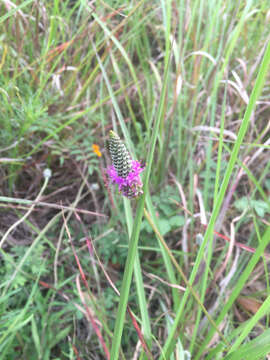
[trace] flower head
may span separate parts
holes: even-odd
[[[119,190],[123,195],[129,198],[138,197],[142,192],[142,183],[139,174],[144,170],[144,166],[138,161],[132,160],[125,146],[117,134],[112,131],[110,133],[110,138],[108,143],[108,147],[112,160],[112,165],[107,169],[107,173],[110,178],[112,183],[118,184]]]
[[[95,144],[93,144],[92,147],[93,151],[95,152],[98,157],[101,157],[102,155],[100,151],[100,149],[99,145]]]

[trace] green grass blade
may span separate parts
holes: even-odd
[[[241,346],[238,350],[231,353],[224,358],[224,360],[231,360],[246,359],[259,360],[264,359],[267,354],[269,354],[270,350],[270,329],[268,329],[264,331],[265,332],[248,343]]]
[[[157,139],[160,124],[163,113],[168,77],[169,63],[165,64],[165,72],[163,85],[160,102],[157,113],[156,121],[155,121],[150,145],[150,149],[148,154],[146,171],[144,179],[144,193],[138,201],[135,218],[133,226],[125,268],[118,309],[111,352],[111,360],[117,360],[119,355],[119,350],[123,329],[128,297],[131,281],[135,258],[137,251],[137,247],[144,207],[145,197],[145,190],[147,189],[151,173],[151,169],[153,161],[155,147]]]
[[[134,271],[134,275],[137,289],[137,293],[140,310],[141,314],[142,322],[142,331],[144,335],[146,341],[149,347],[151,346],[151,328],[150,321],[147,309],[147,305],[143,281],[139,256],[138,251],[135,258]],[[125,214],[129,237],[130,238],[131,236],[133,224],[132,211],[129,200],[125,198],[124,200]]]
[[[262,90],[263,85],[266,79],[266,76],[270,60],[270,44],[268,44],[253,90],[251,94],[249,103],[246,110],[231,156],[228,164],[215,206],[206,231],[203,242],[201,246],[189,280],[191,284],[193,283],[203,256],[206,245],[214,229],[214,225],[221,207],[223,199],[229,183],[230,178],[233,172],[234,166],[237,160],[238,153],[249,125],[250,118],[253,110],[254,110],[256,102]],[[173,350],[175,342],[175,334],[177,330],[178,324],[180,322],[183,310],[189,294],[188,289],[183,298],[176,317],[172,332],[170,333],[163,349],[166,358],[168,358]],[[206,340],[205,341],[206,345],[213,335],[213,331],[210,331]],[[195,359],[199,359],[206,346],[202,346],[200,351]],[[259,250],[263,251],[264,247]]]
[[[250,333],[254,327],[259,321],[262,317],[269,313],[270,305],[270,294],[260,307],[258,311],[255,314],[248,322],[242,332],[237,338],[231,348],[229,352],[229,354],[234,352],[240,345],[244,340]],[[225,359],[227,358],[226,356]]]

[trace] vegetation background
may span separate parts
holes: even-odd
[[[269,74],[270,50],[270,13],[268,0],[247,1],[203,0],[118,1],[0,0],[0,125],[0,236],[0,359],[175,359],[269,359],[270,349],[269,221],[270,207],[269,149],[270,145],[270,81]],[[107,181],[106,168],[110,162],[104,145],[110,129],[117,132],[134,158],[146,163],[143,179],[145,193],[137,199],[127,200]]]

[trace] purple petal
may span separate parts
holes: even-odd
[[[119,191],[125,196],[130,197],[134,197],[143,192],[141,191],[142,183],[139,174],[143,171],[145,167],[141,165],[140,161],[132,160],[131,169],[127,177],[123,178],[119,176],[118,175],[116,170],[113,165],[111,166],[107,169],[107,173],[109,176],[112,183],[118,184],[119,188]]]

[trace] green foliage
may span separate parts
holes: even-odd
[[[45,276],[48,271],[46,267],[46,263],[43,258],[44,249],[43,245],[40,244],[36,247],[35,252],[33,257],[28,257],[24,265],[24,273],[19,272],[13,282],[13,286],[16,290],[16,288],[20,288],[24,286],[29,282],[29,278],[25,277],[25,273],[29,273],[36,277],[40,273]],[[12,262],[6,261],[4,266],[0,270],[2,280],[7,281],[11,278],[14,271],[14,261],[18,261],[24,256],[25,250],[23,246],[14,246],[11,253],[8,257],[10,260],[12,257]]]
[[[259,217],[264,218],[266,214],[268,214],[270,213],[270,209],[269,204],[265,202],[262,200],[258,200],[250,199],[247,197],[242,197],[242,198],[236,201],[235,202],[234,204],[237,209],[241,211],[252,210],[250,209],[254,210]]]
[[[213,192],[214,190],[216,175],[217,168],[217,164],[216,160],[212,159],[210,159],[208,165],[209,163],[207,170],[203,170],[200,174],[200,177],[205,181],[207,180],[209,183],[209,191]],[[224,176],[227,165],[228,165],[226,161],[221,161],[220,172],[220,177],[223,178]]]
[[[105,263],[112,262],[112,264],[117,264],[121,266],[123,266],[124,265],[127,253],[127,238],[125,234],[123,233],[115,232],[111,232],[105,237],[100,241],[99,248],[99,253]]]
[[[179,209],[177,209],[173,201],[179,201],[179,198],[176,193],[174,187],[168,186],[163,189],[162,193],[158,196],[154,196],[152,197],[157,213],[157,218],[158,224],[160,231],[163,236],[175,230],[179,230],[184,224],[184,216],[179,214]],[[143,220],[141,229],[153,234],[153,230],[152,229],[146,220]],[[181,214],[183,212],[180,210]]]
[[[237,351],[233,352],[226,356],[225,356],[224,360],[236,360],[240,358],[241,358],[245,359],[250,357],[255,360],[256,359],[261,360],[259,359],[264,359],[270,351],[270,331],[268,328],[265,332],[256,338],[247,343],[242,345]]]
[[[131,306],[154,358],[171,359],[190,355],[192,359],[239,359],[243,357],[264,358],[269,350],[269,317],[266,312],[270,290],[267,254],[263,256],[269,241],[268,219],[270,182],[268,178],[269,128],[269,50],[266,43],[269,32],[269,13],[266,0],[231,2],[217,1],[110,1],[93,3],[79,0],[38,2],[31,0],[3,2],[0,8],[0,100],[0,192],[11,201],[1,203],[0,231],[1,237],[10,229],[1,253],[0,282],[0,359],[46,359],[105,358],[104,351],[87,313],[91,313],[114,360],[120,355],[129,360],[134,354],[138,337],[131,320],[125,320],[127,300]],[[115,129],[127,148],[123,154],[147,163],[143,178],[145,193],[141,199],[130,201],[114,195],[106,178],[107,155],[103,146],[111,129]],[[240,325],[239,336],[230,337],[238,331],[238,324],[250,309],[239,314],[236,301],[240,293],[255,293],[258,288],[263,302],[256,314]],[[244,249],[237,250],[236,245],[228,258],[224,239],[216,235],[213,242],[213,232],[228,233],[234,224],[236,243],[253,241],[256,253],[247,255]],[[90,234],[100,260],[121,293],[121,301],[111,288],[95,255],[85,245],[86,236]],[[234,183],[243,161],[248,169],[234,190],[234,200],[227,204],[228,185]],[[35,202],[40,189],[43,170],[49,166],[53,173],[45,193]],[[68,231],[90,288],[85,288],[67,236]],[[124,176],[128,171],[129,159],[115,157],[116,167]],[[209,226],[199,245],[195,239],[203,233],[200,223],[204,215]],[[14,220],[28,212],[30,217],[13,230]],[[210,312],[215,323],[210,326],[204,312]],[[92,144],[99,145],[102,157],[93,151]],[[166,237],[167,250],[160,242],[160,234]],[[224,210],[222,224],[218,224],[220,209]],[[152,358],[141,350],[140,359]],[[26,238],[28,245],[13,245]],[[25,200],[33,200],[31,212]],[[87,310],[82,299],[87,298]],[[107,216],[100,219],[95,213]],[[198,193],[204,194],[198,202]],[[217,329],[222,324],[222,333]],[[30,225],[31,231],[24,231]]]
[[[109,287],[105,289],[104,294],[105,305],[106,309],[110,310],[116,307],[116,302],[117,304],[118,299],[113,289]],[[110,328],[113,329],[113,326]]]
[[[81,132],[82,133],[75,134],[72,138],[68,137],[60,140],[51,146],[52,150],[51,153],[58,158],[61,166],[70,161],[70,156],[78,163],[82,161],[88,161],[88,171],[89,175],[93,175],[94,171],[98,171],[99,163],[99,159],[92,149],[92,146],[96,140],[93,136],[90,135],[88,130],[86,129]]]

